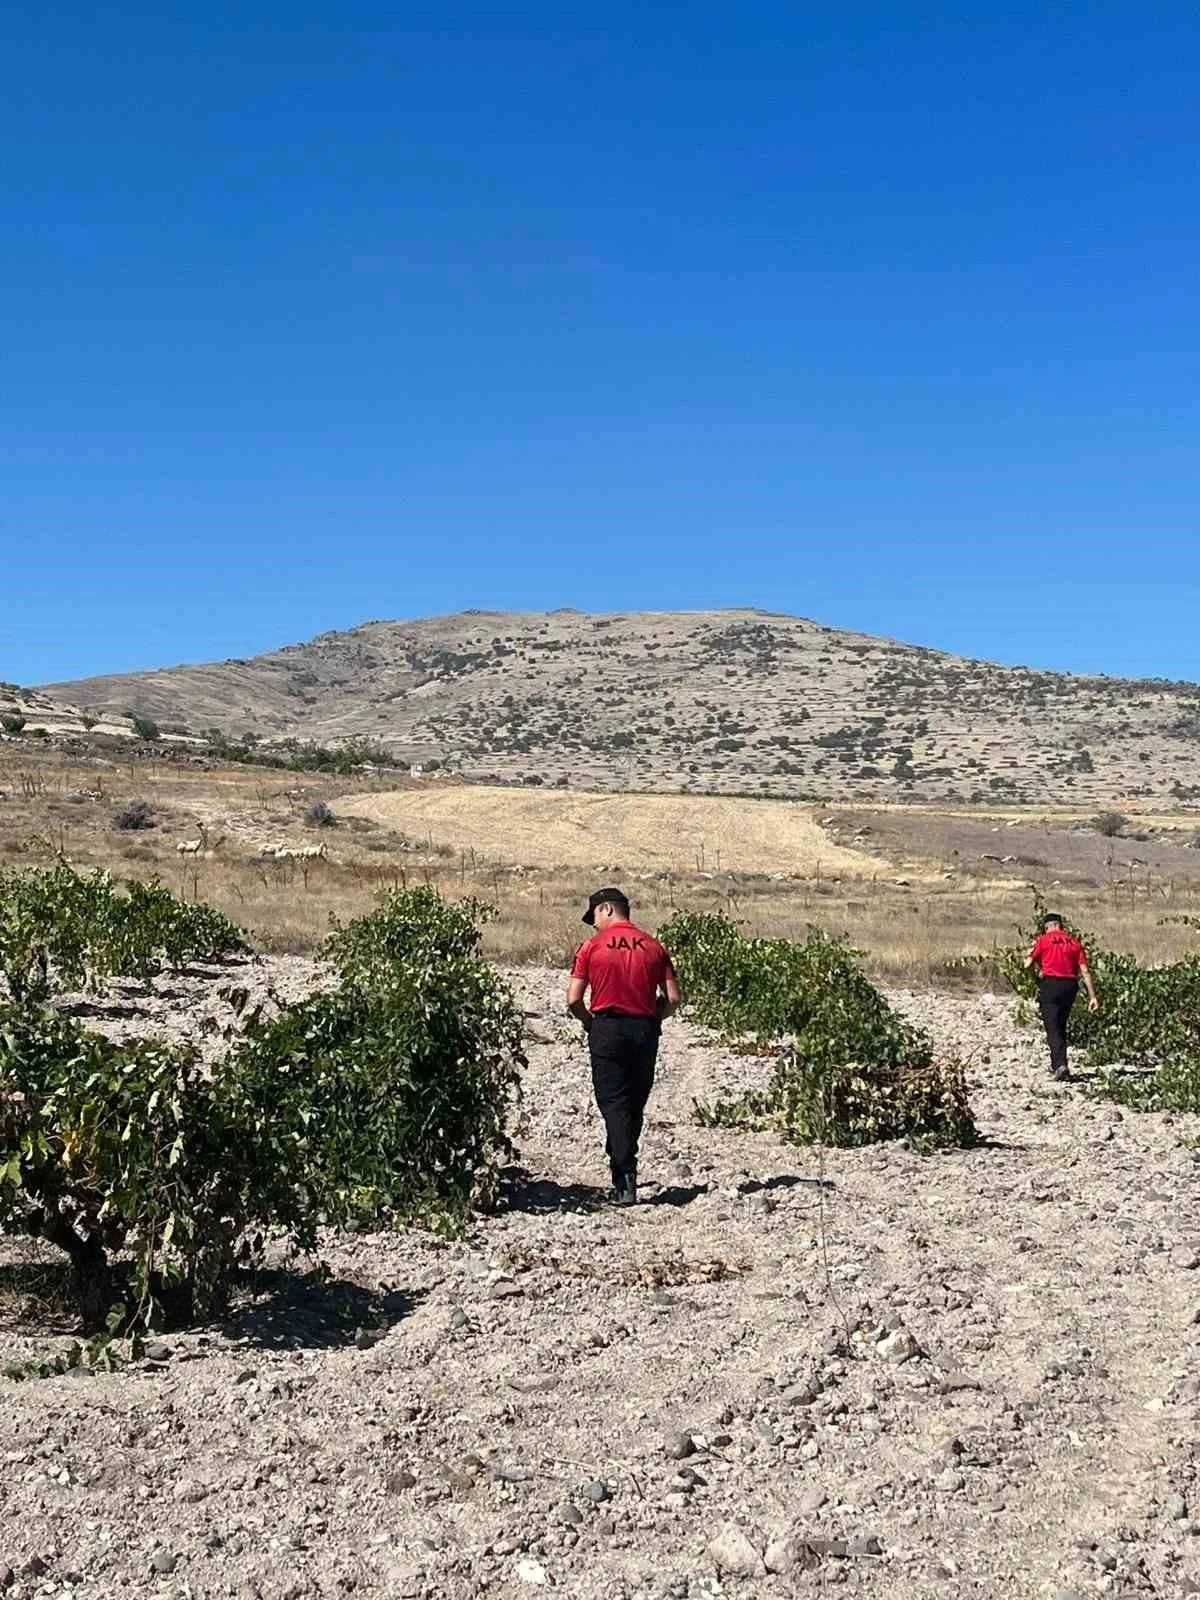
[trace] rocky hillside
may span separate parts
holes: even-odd
[[[248,659],[48,685],[50,696],[107,715],[135,712],[163,725],[275,740],[290,737],[326,742],[365,736],[407,759],[474,777],[597,788],[687,789],[797,796],[1093,804],[1200,800],[1200,685],[1065,675],[999,666],[759,611],[590,615],[575,611],[527,614],[476,611],[415,622],[376,622]]]

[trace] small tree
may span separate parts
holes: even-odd
[[[131,719],[134,731],[138,738],[147,742],[158,742],[161,738],[161,731],[158,724],[152,719],[135,714],[131,714]]]
[[[157,823],[153,806],[147,801],[142,799],[130,803],[115,814],[113,821],[114,828],[120,831],[143,831],[155,828]]]
[[[1129,818],[1122,813],[1112,810],[1106,810],[1093,817],[1092,824],[1093,829],[1104,837],[1112,838],[1120,836],[1129,823]]]
[[[6,714],[0,717],[0,727],[7,735],[19,735],[27,725],[27,720],[22,714]]]
[[[337,825],[338,819],[331,807],[324,801],[318,801],[308,807],[304,816],[305,823],[311,827],[330,828]]]

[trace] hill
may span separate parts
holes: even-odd
[[[294,738],[326,742],[358,737],[384,744],[402,759],[477,779],[581,787],[877,799],[1090,805],[1200,800],[1200,685],[1079,676],[1005,667],[755,610],[690,613],[530,614],[474,611],[414,622],[375,622],[246,659],[46,685],[43,694],[109,717],[136,713],[164,725],[270,741]]]

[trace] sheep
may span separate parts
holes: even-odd
[[[181,855],[198,855],[203,848],[203,839],[192,839],[179,842],[176,846],[177,853]]]

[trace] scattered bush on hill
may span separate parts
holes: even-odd
[[[976,1133],[960,1066],[935,1061],[928,1036],[898,1015],[863,973],[852,949],[815,931],[804,942],[746,937],[723,915],[682,914],[669,921],[660,933],[676,962],[683,988],[698,1019],[730,1036],[752,1040],[779,1052],[768,1089],[697,1110],[703,1122],[776,1128],[795,1141],[848,1146],[904,1137],[920,1150],[975,1143]]]

